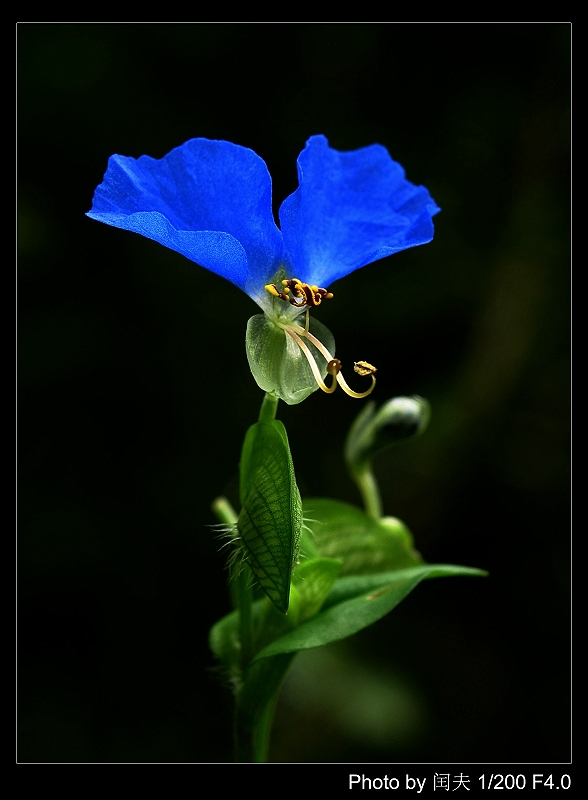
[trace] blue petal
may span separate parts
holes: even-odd
[[[192,139],[158,160],[145,155],[137,159],[116,155],[110,157],[103,183],[96,189],[89,217],[117,227],[133,231],[159,242],[234,283],[253,297],[257,296],[282,263],[282,237],[273,219],[271,205],[271,180],[265,163],[252,150],[223,141]]]
[[[415,186],[405,179],[403,168],[391,158],[387,150],[382,145],[374,145],[351,152],[339,152],[330,148],[325,136],[312,136],[298,158],[299,188],[285,200],[280,209],[280,219],[286,254],[288,273],[308,283],[327,287],[336,280],[369,263],[404,249],[431,241],[433,234],[432,216],[440,210],[424,187]]]

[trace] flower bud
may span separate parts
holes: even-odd
[[[351,426],[345,445],[345,460],[353,473],[366,467],[368,462],[379,452],[403,439],[417,435],[423,432],[427,426],[430,416],[430,406],[426,400],[416,395],[411,397],[398,397],[390,399],[377,410],[375,402],[368,403]]]

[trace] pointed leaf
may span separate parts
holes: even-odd
[[[255,657],[254,662],[279,654],[314,648],[343,639],[372,624],[387,614],[397,605],[425,578],[462,575],[481,576],[487,574],[482,570],[452,565],[424,565],[419,567],[376,575],[354,576],[338,579],[326,601],[324,610],[266,647]]]

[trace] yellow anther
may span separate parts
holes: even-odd
[[[323,299],[331,299],[334,294],[323,288],[305,283],[296,278],[284,279],[281,282],[284,288],[282,292],[279,291],[275,284],[266,284],[265,289],[270,292],[273,296],[289,302],[296,307],[302,307],[307,306],[312,307],[320,305]]]
[[[354,371],[360,375],[363,376],[373,375],[378,369],[372,365],[368,362],[364,361],[359,361],[354,363]]]
[[[278,297],[283,300],[286,301],[289,299],[286,294],[289,290],[287,287],[283,292],[279,292],[275,284],[267,284],[264,288],[271,294],[275,297]]]

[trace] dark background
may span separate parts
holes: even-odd
[[[426,560],[486,568],[491,577],[432,580],[420,586],[393,614],[344,644],[300,655],[285,687],[276,722],[272,759],[281,761],[542,762],[569,760],[569,26],[565,24],[19,24],[18,28],[19,322],[19,760],[48,762],[215,762],[231,760],[231,698],[207,645],[207,631],[229,608],[224,560],[209,504],[220,492],[234,498],[240,444],[263,399],[247,368],[243,332],[256,306],[234,286],[153,242],[84,217],[112,153],[159,157],[195,135],[248,145],[264,158],[273,177],[275,208],[297,185],[295,160],[310,134],[325,133],[333,147],[347,151],[379,141],[403,165],[411,182],[426,185],[440,206],[434,242],[366,267],[334,285],[335,299],[320,310],[343,360],[366,359],[379,366],[376,400],[416,392],[432,402],[432,419],[426,434],[378,457],[386,511],[405,520]],[[341,460],[342,439],[362,405],[339,392],[329,398],[318,391],[301,405],[278,410],[288,429],[301,492],[360,502]]]

